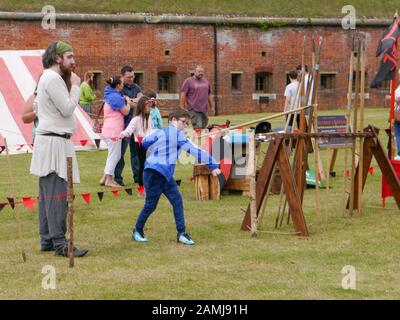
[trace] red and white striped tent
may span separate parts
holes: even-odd
[[[5,137],[11,154],[32,152],[32,128],[33,124],[24,124],[21,118],[25,102],[33,92],[36,84],[36,82],[43,70],[41,59],[44,50],[28,50],[16,51],[13,50],[9,51],[0,51],[0,149],[4,144],[4,137]],[[101,137],[92,131],[93,122],[87,114],[78,106],[74,113],[77,124],[77,129],[75,134],[71,138],[77,150],[85,150],[96,149],[95,141]],[[106,145],[102,141],[99,147],[103,148]]]

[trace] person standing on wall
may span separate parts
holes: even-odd
[[[180,107],[187,109],[190,115],[192,125],[194,129],[201,129],[206,128],[208,121],[208,115],[213,114],[214,110],[211,95],[211,87],[209,81],[204,76],[204,69],[202,65],[197,65],[193,75],[184,81],[181,89],[180,98]]]
[[[128,97],[128,101],[130,106],[130,112],[124,118],[124,130],[128,126],[133,117],[139,98],[143,95],[140,86],[135,83],[134,82],[135,75],[132,67],[128,65],[124,65],[121,70],[121,75],[123,82],[124,86],[122,90],[122,94]],[[121,157],[115,168],[114,177],[114,181],[123,187],[126,184],[123,181],[122,173],[125,165],[124,157],[126,150],[129,144],[130,154],[130,160],[134,184],[139,182],[139,159],[135,147],[135,141],[133,136],[122,140],[121,151]]]

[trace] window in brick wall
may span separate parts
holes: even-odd
[[[176,93],[176,74],[173,72],[159,72],[158,75],[158,92],[161,93]]]
[[[323,90],[335,89],[336,85],[336,72],[321,72],[320,77],[320,89]]]
[[[231,72],[231,91],[234,92],[241,92],[242,90],[242,72]]]
[[[101,89],[102,73],[104,72],[96,70],[94,70],[89,71],[93,73],[93,89],[94,91],[99,90]]]
[[[143,88],[143,86],[144,80],[143,82],[144,76],[144,72],[140,71],[136,71],[134,72],[135,76],[134,82],[142,88]]]
[[[255,92],[258,93],[269,93],[273,91],[272,86],[272,74],[267,72],[260,72],[255,74]]]

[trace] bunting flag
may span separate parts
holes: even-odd
[[[111,190],[111,191],[114,195],[116,198],[118,196],[119,190]]]
[[[139,135],[137,137],[140,148],[141,147],[143,139],[143,136]]]
[[[368,171],[370,174],[372,176],[374,172],[374,167],[370,166],[372,167],[369,167]]]
[[[101,202],[103,198],[104,194],[104,192],[97,192],[98,197],[100,201]]]
[[[87,144],[88,140],[80,140],[80,144],[83,146],[85,146]]]
[[[27,208],[31,210],[33,210],[36,202],[36,199],[32,199],[31,197],[23,197],[23,205]]]
[[[5,150],[5,146],[0,146],[0,154]]]
[[[83,194],[81,195],[85,202],[89,205],[90,203],[90,198],[91,194],[89,193],[85,193],[87,194]]]
[[[375,76],[370,85],[371,88],[377,88],[380,84],[382,82],[386,80],[391,80],[394,78],[397,66],[396,61],[398,53],[398,38],[400,33],[399,24],[396,16],[390,26],[387,30],[386,30],[381,39],[377,48],[376,55],[377,57],[383,54],[379,65],[377,74]]]
[[[1,212],[3,208],[8,204],[6,203],[0,203],[0,212]]]
[[[124,190],[126,191],[126,193],[131,196],[133,195],[132,190],[132,188],[128,188]]]
[[[96,147],[97,147],[98,150],[100,146],[100,141],[102,140],[99,139],[94,139]]]
[[[15,198],[7,197],[7,199],[12,208],[13,210],[15,206],[14,199]]]
[[[345,174],[346,177],[349,177],[350,176],[350,172],[349,169],[346,169]]]

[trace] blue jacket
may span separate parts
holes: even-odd
[[[110,105],[112,109],[116,111],[121,109],[126,103],[126,100],[118,90],[109,86],[106,86],[104,90],[104,101]]]
[[[175,166],[181,150],[183,150],[195,157],[198,163],[207,164],[211,170],[217,169],[219,166],[217,162],[206,152],[200,149],[189,140],[184,132],[179,130],[171,124],[162,130],[158,130],[143,140],[142,145],[147,151],[147,158],[145,164],[145,169],[152,169],[157,171],[165,177],[167,181],[171,180],[174,174]]]

